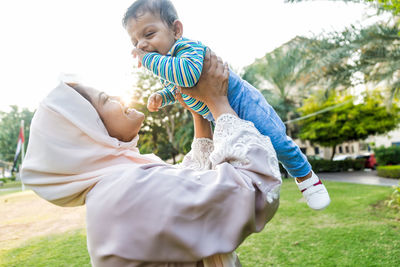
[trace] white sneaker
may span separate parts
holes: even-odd
[[[321,210],[327,207],[330,203],[330,198],[328,192],[326,188],[322,183],[316,174],[312,170],[312,176],[306,180],[302,182],[298,183],[296,179],[295,180],[298,187],[301,192],[306,200],[309,207],[315,210]]]

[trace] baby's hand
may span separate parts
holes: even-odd
[[[134,58],[138,58],[138,67],[140,68],[142,66],[142,62],[143,58],[146,53],[146,52],[140,49],[136,48],[134,48],[131,53],[133,57]]]
[[[157,93],[153,93],[149,98],[148,100],[147,107],[150,112],[156,112],[161,107],[162,103],[162,97],[161,95]]]

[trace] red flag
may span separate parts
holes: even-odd
[[[21,124],[18,140],[16,152],[14,158],[13,166],[12,170],[15,171],[16,171],[16,167],[18,158],[21,153],[24,143],[24,134],[23,127]]]

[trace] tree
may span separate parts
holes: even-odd
[[[172,158],[175,164],[177,154],[185,154],[189,152],[194,133],[193,130],[193,123],[191,119],[191,114],[182,108],[180,104],[170,105],[160,109],[158,112],[149,112],[147,109],[147,100],[151,93],[161,89],[161,85],[153,75],[147,71],[138,71],[136,73],[137,82],[133,89],[134,91],[130,105],[136,109],[144,113],[146,117],[142,128],[139,133],[140,137],[140,144],[139,148],[141,153],[154,153],[164,160]]]
[[[357,29],[353,27],[339,33],[333,33],[321,39],[310,40],[305,48],[309,51],[308,55],[314,55],[313,57],[305,60],[314,61],[314,64],[308,64],[307,69],[303,69],[305,75],[309,75],[308,85],[313,86],[319,85],[331,90],[347,88],[359,84],[371,84],[375,86],[383,82],[390,93],[390,100],[399,95],[400,81],[400,38],[397,27],[393,25],[383,24],[376,24],[363,29]]]
[[[362,3],[360,2],[368,3],[377,4],[380,9],[387,10],[391,12],[395,15],[400,13],[400,0],[330,0],[333,1],[351,2],[358,3]],[[285,2],[293,3],[294,2],[303,2],[308,0],[285,0]]]
[[[308,69],[303,70],[310,77],[309,85],[317,85],[332,90],[340,88],[347,88],[358,83],[362,84],[367,83],[377,85],[383,83],[390,93],[390,100],[400,95],[400,45],[399,24],[400,20],[397,15],[399,9],[400,1],[371,1],[367,0],[361,2],[381,2],[380,7],[392,10],[393,17],[387,22],[379,22],[365,28],[359,28],[352,26],[341,32],[336,32],[310,40],[305,46],[311,57],[304,59],[307,61],[314,61],[314,64],[308,64]],[[290,2],[302,2],[299,0],[287,1]]]
[[[300,37],[296,37],[287,43],[272,51],[245,68],[242,77],[244,79],[260,90],[269,103],[273,106],[282,120],[289,120],[296,116],[296,111],[303,98],[302,74],[301,70],[305,67],[306,61],[302,59],[305,57],[304,50],[300,49],[304,42],[308,42],[307,38]],[[291,136],[294,129],[288,126],[288,135]]]
[[[365,140],[369,135],[383,134],[388,132],[399,126],[400,120],[400,109],[398,103],[393,103],[389,111],[384,103],[384,98],[381,93],[376,90],[364,93],[360,104],[354,104],[354,97],[350,95],[340,95],[336,92],[332,92],[327,100],[320,101],[322,95],[315,95],[306,100],[303,105],[299,110],[303,116],[316,113],[322,110],[327,110],[327,111],[305,119],[300,122],[301,127],[300,138],[319,144],[326,147],[333,147],[332,152],[331,159],[334,157],[336,145],[349,141]]]
[[[17,106],[13,105],[10,112],[6,112],[0,111],[0,159],[5,161],[12,162],[16,151],[21,120],[24,120],[24,122],[25,150],[28,143],[29,137],[29,133],[30,125],[34,112],[27,110],[29,109],[24,108],[20,111]]]

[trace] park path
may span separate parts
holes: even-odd
[[[86,211],[84,206],[63,208],[52,204],[38,197],[35,193],[30,190],[0,196],[0,252],[15,247],[22,245],[24,241],[26,241],[34,237],[50,235],[51,234],[59,234],[76,229],[81,229],[85,227],[85,213]]]
[[[377,172],[374,170],[365,170],[363,171],[342,172],[322,173],[318,173],[319,178],[322,180],[334,181],[351,183],[360,184],[372,185],[383,186],[388,186],[399,185],[400,179],[395,179],[385,178],[377,176]]]

